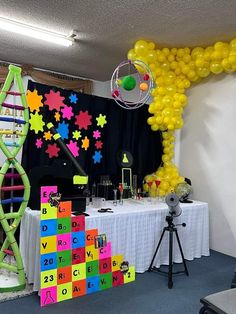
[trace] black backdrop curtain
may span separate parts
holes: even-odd
[[[154,172],[161,162],[162,148],[160,138],[160,133],[151,131],[146,121],[149,116],[147,105],[135,110],[125,110],[118,106],[114,100],[75,92],[56,88],[29,81],[28,85],[28,89],[32,92],[36,89],[39,95],[43,96],[42,102],[45,102],[45,94],[47,94],[52,90],[56,92],[59,91],[61,96],[65,97],[64,103],[68,106],[72,106],[75,115],[82,111],[88,111],[92,118],[92,124],[86,131],[81,129],[82,137],[85,135],[90,139],[90,146],[87,151],[81,148],[81,138],[78,139],[78,146],[80,146],[79,154],[76,158],[89,176],[89,182],[90,186],[95,182],[100,182],[100,175],[109,175],[112,182],[116,185],[121,181],[121,169],[117,162],[117,153],[121,150],[129,150],[133,156],[134,160],[132,168],[132,172],[138,176],[138,186],[141,187],[143,178],[146,174]],[[37,166],[48,165],[52,165],[56,157],[50,159],[45,151],[48,144],[54,141],[44,141],[42,146],[39,150],[34,143],[40,136],[30,129],[23,149],[22,163],[27,173],[33,168]],[[101,130],[101,139],[104,144],[101,150],[102,156],[101,162],[94,164],[93,160],[93,156],[96,149],[93,142],[93,131],[97,128],[95,119],[99,114],[106,115],[107,124]],[[48,106],[44,104],[40,109],[45,124],[52,121],[57,128],[59,122],[55,122],[55,110],[49,111]],[[61,122],[64,120],[69,123],[69,138],[65,140],[67,144],[72,137],[72,131],[78,130],[78,126],[74,125],[73,121],[68,121],[61,118]],[[73,93],[78,99],[76,104],[71,104],[69,97]],[[66,159],[67,157],[60,151],[58,158]],[[48,131],[44,125],[44,132]],[[43,131],[40,137],[43,138]]]

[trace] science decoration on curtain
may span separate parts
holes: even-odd
[[[173,162],[174,153],[175,131],[183,127],[183,113],[187,103],[186,90],[191,86],[198,83],[203,79],[211,74],[231,73],[236,71],[236,37],[229,42],[217,42],[213,45],[205,48],[201,47],[196,47],[192,49],[187,47],[183,48],[157,48],[154,42],[150,42],[143,40],[139,40],[135,43],[134,48],[128,51],[128,59],[133,61],[140,60],[148,65],[152,72],[153,78],[156,84],[152,91],[153,100],[150,104],[148,110],[151,115],[147,121],[153,131],[162,131],[162,144],[163,148],[162,163],[154,173],[145,177],[146,182],[145,189],[148,189],[148,182],[159,195],[163,196],[171,192],[180,183],[185,180],[179,173],[178,169]],[[158,178],[160,185],[156,186],[155,182]]]
[[[62,152],[60,148],[53,139],[53,135],[46,125],[49,122],[53,123],[57,131],[73,155],[75,157],[79,157],[81,151],[93,150],[91,163],[96,164],[101,164],[103,156],[102,151],[104,143],[103,139],[103,134],[107,124],[107,119],[105,114],[92,115],[88,110],[83,110],[78,101],[77,94],[72,92],[65,92],[63,97],[58,88],[48,87],[48,91],[42,95],[37,88],[40,84],[33,83],[34,89],[30,88],[27,92],[27,96],[30,112],[30,117],[29,121],[30,127],[30,136],[34,138],[34,144],[37,149],[42,151],[47,155],[49,159],[60,157],[62,157]],[[31,87],[32,83],[29,84]]]
[[[108,242],[105,234],[99,234],[97,229],[86,230],[85,223],[85,216],[82,215],[73,217],[71,215],[71,201],[61,202],[57,206],[50,201],[51,197],[57,193],[57,186],[43,186],[41,189],[41,212],[40,235],[41,273],[41,287],[40,291],[41,307],[73,298],[125,284],[135,280],[135,266],[129,266],[128,261],[123,261],[123,255],[111,256],[111,243]]]

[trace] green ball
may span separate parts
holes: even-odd
[[[122,86],[125,90],[130,91],[134,89],[136,85],[136,81],[133,77],[129,75],[130,76],[125,76],[122,81]]]

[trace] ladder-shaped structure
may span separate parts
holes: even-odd
[[[0,94],[0,121],[7,122],[12,126],[6,130],[0,130],[0,149],[6,157],[6,159],[0,170],[0,223],[6,236],[4,241],[0,250],[0,271],[4,269],[10,273],[14,273],[16,278],[15,282],[12,286],[6,285],[0,279],[0,292],[4,292],[21,290],[25,288],[26,281],[22,259],[17,242],[14,235],[18,227],[27,205],[30,193],[30,185],[29,180],[21,164],[17,161],[16,156],[24,144],[28,130],[29,124],[29,114],[26,96],[24,90],[21,74],[21,68],[9,64],[9,72]],[[2,108],[8,108],[12,110],[12,117],[8,117],[2,116]],[[5,102],[8,95],[12,95],[14,99],[14,104]],[[17,92],[10,91],[13,81],[18,88]],[[12,141],[5,141],[4,136],[11,135]],[[17,112],[22,112],[22,118],[17,118]],[[15,100],[21,98],[21,104],[17,104]],[[14,265],[10,262],[13,257],[15,261]],[[17,125],[21,127],[21,131],[16,129]],[[15,182],[21,180],[21,185]],[[22,191],[23,196],[19,196],[20,191]],[[17,192],[17,196],[13,195]],[[8,255],[8,259],[4,258]]]

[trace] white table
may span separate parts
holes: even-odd
[[[114,213],[98,213],[96,208],[88,207],[86,211],[90,216],[86,217],[86,229],[98,228],[99,233],[105,233],[108,239],[112,244],[112,255],[123,254],[125,260],[129,261],[129,265],[135,265],[136,272],[141,273],[145,272],[148,268],[152,258],[164,226],[166,225],[165,218],[168,213],[167,204],[160,202],[151,203],[146,200],[138,201],[130,199],[131,200],[125,200],[123,205],[112,206],[112,202],[107,202],[106,207],[111,207]],[[185,258],[189,260],[203,256],[209,256],[209,228],[208,207],[207,203],[195,201],[190,204],[181,204],[182,211],[182,215],[174,219],[175,224],[186,222],[186,227],[177,227]],[[28,208],[21,221],[20,246],[26,273],[29,283],[33,283],[35,292],[39,290],[40,257],[39,248],[40,220],[40,212],[32,210]],[[168,237],[166,233],[159,252],[154,262],[154,266],[158,267],[163,264],[168,265]],[[174,252],[173,256],[174,262],[182,262],[180,253],[174,240]]]

